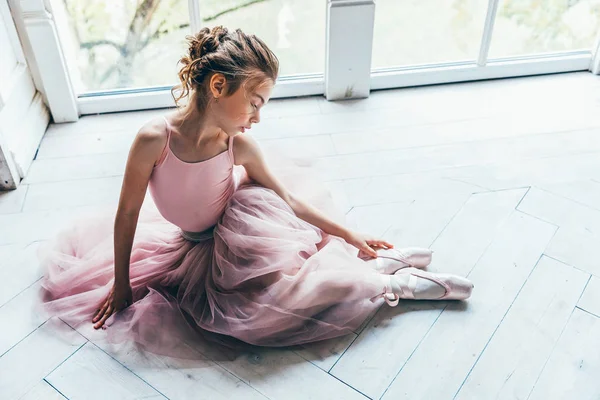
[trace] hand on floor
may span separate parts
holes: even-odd
[[[101,328],[109,317],[114,313],[118,312],[132,304],[132,289],[130,285],[113,285],[106,299],[99,308],[99,309],[92,322],[97,322],[94,326],[95,330]]]

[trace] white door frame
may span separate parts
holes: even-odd
[[[25,54],[29,64],[35,72],[33,73],[36,87],[43,95],[44,100],[50,111],[54,122],[67,122],[76,121],[79,115],[75,95],[52,15],[52,11],[44,0],[8,0],[19,35],[26,44],[24,48]]]

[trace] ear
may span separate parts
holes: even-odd
[[[211,76],[209,84],[210,90],[214,98],[219,98],[225,94],[226,83],[226,79],[224,75],[220,73],[216,73]]]

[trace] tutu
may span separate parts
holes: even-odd
[[[251,181],[240,165],[234,168],[235,190],[229,199],[225,211],[215,226],[199,237],[184,237],[181,230],[161,217],[151,201],[146,202],[140,214],[130,260],[130,280],[133,292],[133,304],[110,317],[101,333],[111,342],[133,341],[147,350],[160,354],[179,357],[190,357],[194,353],[186,350],[210,341],[225,349],[238,350],[250,346],[292,346],[343,336],[357,329],[371,312],[382,303],[369,300],[382,291],[374,278],[378,273],[357,257],[358,250],[341,239],[330,235],[297,217],[289,206],[274,192]],[[45,272],[41,292],[43,309],[51,316],[57,316],[75,328],[92,324],[91,320],[112,287],[114,275],[113,233],[114,211],[79,220],[65,229],[52,241],[40,249],[40,258]],[[324,183],[320,182],[313,166],[306,160],[293,159],[274,153],[265,154],[270,167],[289,190],[339,223],[348,226],[344,215],[337,207]]]

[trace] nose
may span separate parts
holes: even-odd
[[[252,123],[259,123],[260,121],[260,111],[258,110],[256,110],[252,117],[250,121]]]

